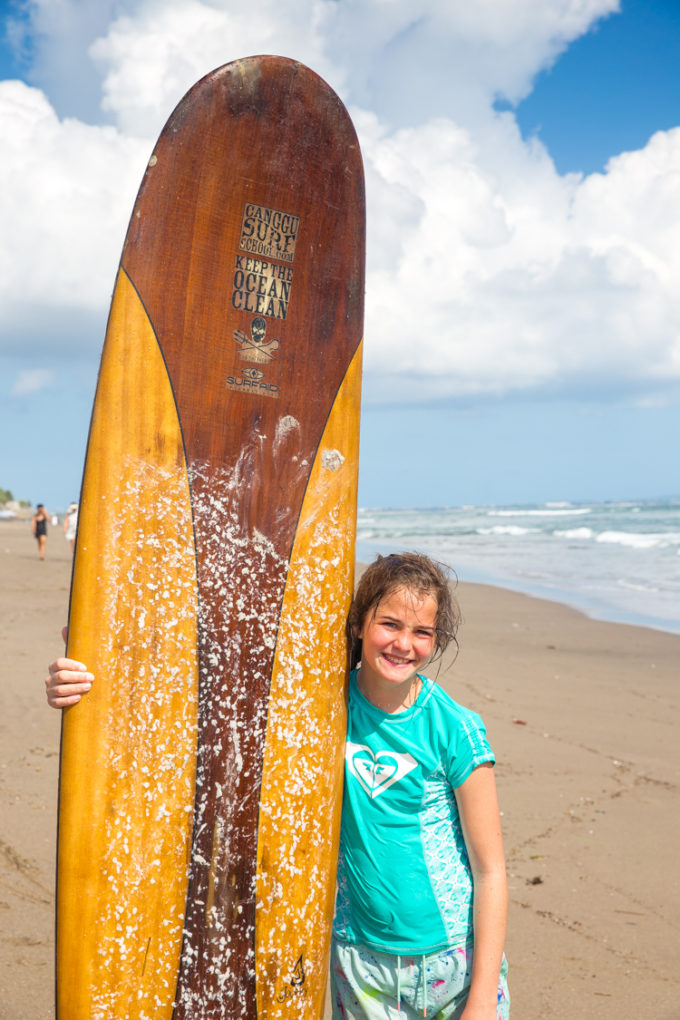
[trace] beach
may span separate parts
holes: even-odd
[[[680,637],[663,631],[593,620],[564,605],[489,586],[465,583],[457,591],[464,618],[457,658],[450,654],[429,673],[456,699],[482,714],[496,755],[511,897],[508,943],[513,1020],[546,1018],[679,1020],[680,1016],[680,871],[677,860],[680,849],[680,758],[678,688]],[[27,522],[0,522],[0,641],[5,663],[1,710],[0,853],[0,1020],[49,1020],[53,1015],[54,893],[57,785],[60,714],[46,707],[43,684],[47,663],[60,652],[60,629],[67,616],[71,553],[60,528],[50,528],[45,562],[41,562]]]

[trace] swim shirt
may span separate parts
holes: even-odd
[[[375,707],[361,694],[353,671],[350,678],[348,732],[345,757],[345,777],[334,933],[338,939],[395,954],[428,953],[467,941],[472,936],[472,877],[454,792],[478,765],[495,760],[480,716],[454,702],[439,686],[421,675],[422,690],[412,708],[392,715]]]

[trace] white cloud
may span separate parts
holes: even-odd
[[[0,162],[0,217],[3,225],[0,246],[0,336],[7,347],[27,320],[49,327],[49,319],[61,311],[99,312],[108,304],[127,220],[149,151],[149,145],[123,136],[114,128],[87,125],[73,119],[59,120],[44,93],[19,81],[0,81],[0,135],[3,139],[3,158]]]
[[[392,124],[421,122],[426,116],[448,116],[465,125],[487,116],[492,101],[499,96],[515,103],[527,95],[536,73],[550,66],[571,41],[590,29],[600,19],[620,9],[618,0],[506,0],[345,0],[341,3],[327,3],[323,6],[327,36],[335,52],[343,53],[345,67],[352,66],[347,76],[348,99],[376,111]]]
[[[536,73],[550,66],[571,41],[620,8],[620,0],[414,0],[252,0],[247,4],[224,0],[26,0],[34,57],[31,81],[45,90],[60,114],[90,119],[99,105],[126,131],[155,135],[178,100],[199,77],[225,62],[256,53],[278,53],[304,61],[325,77],[347,101],[373,109],[392,123],[419,122],[424,115],[479,116],[497,94],[515,103],[528,93]]]
[[[113,21],[105,35],[94,42],[89,52],[102,71],[103,108],[112,113],[123,131],[141,134],[156,134],[177,102],[200,77],[229,61],[260,53],[277,53],[301,60],[322,74],[328,74],[331,69],[323,54],[323,40],[317,28],[323,3],[319,0],[297,0],[282,4],[279,0],[263,0],[245,5],[228,2],[206,2],[202,0],[140,0],[133,16],[127,15]]]
[[[18,2],[4,5],[6,33],[15,51],[25,58],[30,55],[27,81],[49,94],[51,103],[61,116],[73,116],[88,122],[96,122],[101,120],[99,75],[87,54],[87,49],[91,42],[106,30],[115,10],[134,5],[134,0],[18,0]]]
[[[54,377],[52,372],[48,370],[38,369],[23,370],[18,374],[10,390],[10,396],[17,397],[32,395],[50,387]]]
[[[618,156],[603,175],[559,177],[542,148],[524,145],[507,115],[488,123],[481,141],[447,122],[437,122],[381,137],[372,122],[357,118],[368,165],[369,208],[377,208],[380,251],[372,251],[367,286],[367,369],[375,379],[371,393],[380,400],[409,399],[418,391],[434,396],[491,394],[545,388],[552,392],[601,385],[617,390],[679,383],[680,306],[675,285],[680,255],[680,225],[669,212],[680,205],[680,129],[656,135],[643,151]]]
[[[8,349],[22,328],[42,353],[50,340],[49,324],[62,323],[54,335],[63,343],[70,313],[76,330],[90,328],[92,314],[104,318],[134,194],[157,132],[187,87],[226,60],[258,52],[280,52],[304,61],[328,79],[350,105],[364,150],[368,191],[367,394],[374,400],[445,398],[522,391],[548,392],[600,386],[637,391],[639,399],[654,400],[680,376],[680,311],[677,294],[680,229],[670,213],[680,200],[680,132],[656,134],[642,151],[614,157],[604,174],[560,176],[542,145],[522,140],[512,113],[496,114],[492,104],[499,95],[516,102],[570,41],[619,8],[617,0],[352,0],[255,0],[245,8],[228,0],[95,0],[77,31],[65,33],[49,0],[33,0],[31,8],[42,33],[35,76],[49,91],[70,64],[75,82],[92,82],[90,108],[102,105],[112,124],[99,126],[55,113],[50,94],[18,83],[0,83],[0,127],[7,156],[0,164],[0,342]],[[83,9],[83,0],[60,0],[69,25]],[[60,94],[61,111],[77,101],[72,97]],[[98,350],[101,334],[88,340]]]

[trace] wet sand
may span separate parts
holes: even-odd
[[[546,1018],[677,1020],[680,1016],[680,811],[680,751],[679,730],[680,637],[647,629],[592,621],[567,607],[490,587],[466,584],[457,591],[464,618],[457,661],[447,656],[436,678],[454,698],[482,713],[496,754],[511,892],[508,945],[514,1020]],[[0,699],[0,1020],[50,1020],[53,1016],[54,890],[59,714],[47,707],[42,689],[47,664],[60,650],[60,629],[66,618],[71,555],[60,528],[50,528],[45,562],[40,562],[28,524],[0,521],[0,643],[5,667]]]

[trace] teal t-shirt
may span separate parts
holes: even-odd
[[[467,941],[472,935],[472,877],[454,793],[477,766],[495,760],[480,716],[456,703],[436,684],[422,676],[422,688],[414,705],[402,713],[388,714],[373,706],[359,691],[354,672],[350,679],[348,727],[336,911],[334,931],[337,938],[395,954],[428,953]]]

